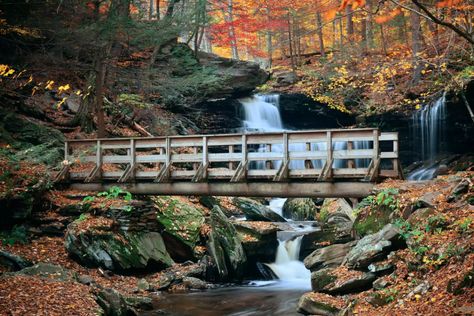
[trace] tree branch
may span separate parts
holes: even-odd
[[[412,0],[412,2],[428,16],[430,20],[437,24],[444,26],[451,29],[452,30],[459,35],[465,39],[472,45],[474,45],[474,40],[470,34],[461,30],[453,24],[448,22],[443,21],[435,16],[422,4],[417,0]]]

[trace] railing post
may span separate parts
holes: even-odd
[[[65,141],[64,148],[64,160],[68,162],[66,163],[69,164],[69,145],[68,141]]]
[[[103,163],[102,154],[101,140],[97,140],[97,144],[96,159],[96,165],[98,169],[97,173],[98,173],[99,177],[101,175],[102,163]]]
[[[289,163],[290,158],[289,155],[289,139],[288,134],[289,133],[285,132],[283,134],[283,163]]]
[[[247,162],[247,136],[248,135],[244,134],[242,136],[242,164],[246,164]]]
[[[331,178],[333,175],[333,154],[332,137],[332,133],[331,131],[327,131],[327,163],[327,174],[325,178]]]
[[[228,146],[229,154],[233,154],[234,152],[234,146],[232,145],[230,145]],[[234,168],[234,162],[229,162],[228,167],[231,170],[235,169]]]
[[[202,152],[203,150],[202,161],[203,170],[202,173],[202,178],[205,179],[207,178],[207,170],[209,162],[208,153],[208,140],[207,136],[204,136],[203,138],[203,142],[202,146],[203,146]]]
[[[347,144],[347,148],[349,155],[351,152],[354,148],[354,143],[352,141],[348,141]],[[348,168],[355,168],[355,160],[353,159],[349,159],[348,162]]]
[[[131,154],[130,163],[130,177],[135,178],[135,172],[136,156],[136,152],[135,139],[132,138],[130,141],[130,156]]]

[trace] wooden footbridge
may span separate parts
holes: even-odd
[[[368,195],[379,177],[403,178],[398,158],[398,133],[383,133],[376,129],[337,129],[333,130],[316,130],[260,133],[154,137],[146,138],[124,138],[71,140],[65,141],[65,158],[58,179],[69,184],[74,189],[94,191],[117,185],[135,194],[166,195],[206,195],[300,197],[360,197]]]

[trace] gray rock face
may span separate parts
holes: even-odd
[[[337,276],[331,273],[334,269],[330,268],[326,268],[321,270],[316,271],[311,274],[311,283],[313,291],[318,292],[325,293],[333,295],[342,295],[350,293],[358,292],[369,289],[372,285],[372,284],[376,279],[376,275],[372,273],[363,273],[357,276],[355,276],[346,280],[339,280]]]
[[[316,250],[304,259],[304,263],[306,268],[312,271],[324,268],[331,268],[339,266],[341,264],[348,253],[355,244],[355,242],[351,242],[343,244],[336,244],[332,245],[322,248]]]
[[[128,315],[128,307],[124,297],[117,291],[113,289],[103,289],[98,293],[97,298],[97,302],[102,308],[107,316],[124,316]]]
[[[173,261],[166,250],[166,247],[160,234],[156,232],[115,232],[109,229],[105,230],[95,227],[88,227],[88,229],[78,229],[76,223],[72,223],[67,229],[65,245],[69,253],[77,258],[82,262],[88,265],[100,266],[110,270],[119,270],[138,269],[145,268],[150,265],[157,265],[161,267],[167,267],[173,264]]]
[[[313,298],[313,293],[305,293],[300,299],[298,304],[297,311],[302,314],[307,315],[335,316],[339,314],[340,309],[333,305],[329,303],[318,301]]]
[[[325,199],[323,204],[321,208],[321,213],[325,213],[330,214],[338,213],[345,214],[353,223],[355,220],[355,216],[353,212],[352,208],[346,200],[341,198],[329,198]]]
[[[297,221],[314,220],[317,211],[317,207],[313,200],[309,198],[289,198],[284,203],[282,211],[285,218],[289,218]]]
[[[247,259],[240,239],[234,226],[227,218],[220,209],[220,208],[216,206],[211,210],[210,223],[212,230],[208,244],[208,248],[216,264],[219,275],[222,280],[233,279],[238,279],[242,277]]]
[[[253,200],[248,198],[237,197],[233,199],[233,203],[239,208],[240,208],[245,215],[248,220],[259,221],[286,222],[286,220],[282,217],[273,211],[268,207]]]
[[[361,239],[357,243],[347,255],[343,263],[350,268],[357,269],[366,269],[371,263],[383,258],[386,255],[397,245],[400,240],[399,230],[392,224],[388,224],[375,234],[368,235]]]

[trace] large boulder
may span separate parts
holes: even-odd
[[[247,94],[252,91],[258,86],[266,82],[269,78],[269,74],[260,68],[258,64],[251,62],[234,60],[218,56],[214,54],[199,52],[198,57],[199,61],[203,66],[212,68],[219,77],[223,78],[223,87],[218,91],[214,91],[210,96],[215,98],[219,98]]]
[[[324,268],[331,268],[339,266],[343,261],[347,254],[355,244],[355,241],[343,244],[335,244],[322,248],[316,250],[304,259],[304,263],[306,268],[312,271]]]
[[[208,246],[209,251],[213,258],[216,264],[220,279],[222,280],[233,279],[240,279],[243,275],[247,259],[240,239],[236,229],[219,208],[215,205],[211,212],[210,220],[211,230]]]
[[[75,281],[77,277],[76,273],[72,271],[57,265],[46,263],[41,262],[34,265],[23,269],[17,272],[16,274],[31,276],[35,276],[46,279],[51,279],[59,281]]]
[[[285,222],[286,221],[283,217],[278,214],[274,212],[268,207],[254,200],[247,198],[237,197],[233,199],[233,203],[246,215],[247,220],[256,221]]]
[[[176,197],[163,196],[152,198],[158,210],[157,215],[157,219],[163,230],[162,235],[167,247],[167,250],[175,261],[182,262],[196,258],[195,249],[200,239],[200,231],[205,221],[204,210],[183,199]]]
[[[329,215],[338,213],[346,215],[352,222],[355,220],[355,216],[351,206],[345,199],[341,198],[327,198],[321,207],[320,212],[321,220],[326,220],[329,216]]]
[[[314,220],[316,216],[317,210],[317,206],[311,198],[290,198],[285,201],[282,211],[284,217],[297,221]]]
[[[344,301],[340,298],[333,297],[329,295],[318,293],[309,292],[304,294],[300,299],[298,303],[297,311],[302,314],[307,315],[335,316],[343,309],[345,305]]]
[[[161,235],[157,232],[126,232],[114,229],[114,222],[110,219],[103,218],[99,217],[95,218],[88,216],[85,220],[72,222],[68,227],[65,239],[65,246],[69,253],[83,263],[87,265],[100,266],[110,270],[121,271],[133,269],[142,269],[151,267],[162,268],[172,265],[173,261],[167,251]]]
[[[347,270],[347,268],[342,267],[337,269],[327,268],[312,272],[311,277],[311,283],[313,291],[318,292],[326,293],[334,295],[341,295],[368,290],[376,279],[376,275],[373,273],[367,273],[351,270]]]
[[[372,263],[380,260],[386,257],[389,252],[403,246],[403,242],[398,229],[394,224],[388,224],[375,234],[368,235],[359,240],[355,246],[353,247],[344,260],[344,264],[350,268],[361,269],[365,269]]]

